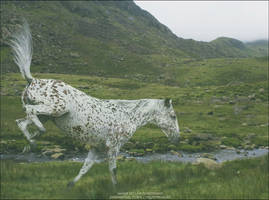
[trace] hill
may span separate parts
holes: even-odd
[[[255,40],[257,41],[248,42],[247,41],[246,46],[254,51],[256,51],[257,56],[258,55],[261,55],[268,56],[268,47],[269,43],[268,40]]]
[[[22,17],[25,17],[29,23],[33,34],[34,51],[32,67],[32,72],[80,74],[126,78],[134,78],[142,80],[157,80],[161,74],[166,74],[168,68],[178,68],[181,64],[206,58],[246,57],[253,56],[259,56],[264,54],[237,40],[229,38],[220,38],[210,42],[201,42],[180,38],[173,34],[167,27],[160,23],[149,13],[141,9],[133,1],[55,1],[51,2],[47,1],[13,1],[3,2],[2,0],[1,5],[1,64],[2,72],[16,72],[18,71],[11,58],[10,49],[5,43],[9,35],[14,32],[21,22]]]

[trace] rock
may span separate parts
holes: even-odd
[[[64,154],[62,153],[55,153],[51,155],[51,158],[56,159],[63,159],[64,158]]]
[[[264,91],[264,88],[260,88],[259,91],[261,93],[265,92]]]
[[[230,150],[235,150],[235,148],[233,147],[228,147],[225,149]]]
[[[255,100],[255,93],[253,94],[248,96],[249,99],[251,100]]]
[[[215,156],[213,154],[207,153],[203,153],[202,152],[201,157],[212,159],[212,160],[216,160]]]
[[[185,127],[184,130],[184,132],[189,133],[191,133],[193,131],[187,127]]]
[[[242,153],[241,152],[241,151],[237,149],[236,152],[238,154]]]
[[[197,158],[194,164],[195,165],[203,164],[206,168],[211,169],[216,169],[221,167],[221,164],[220,164],[213,160],[208,158]]]
[[[182,157],[184,156],[180,153],[176,151],[172,150],[170,152],[174,155],[179,156],[177,157]]]
[[[7,144],[7,141],[3,140],[2,141],[1,139],[0,144]]]
[[[126,161],[135,161],[136,159],[132,157],[128,157],[127,159],[126,157]]]
[[[247,126],[247,123],[243,123],[240,125],[244,126]]]
[[[228,147],[225,145],[220,145],[221,150],[222,149],[226,149]]]
[[[66,151],[66,149],[56,148],[52,150],[57,153],[58,153]]]
[[[126,157],[122,155],[118,155],[120,156],[117,156],[116,160],[117,158],[117,161],[123,161],[127,158]]]
[[[70,56],[76,58],[80,57],[80,55],[76,52],[72,52],[71,51]]]
[[[253,150],[253,146],[251,145],[245,145],[242,147],[246,150]]]
[[[146,150],[147,153],[152,153],[153,150],[148,148]]]
[[[55,148],[46,148],[42,150],[42,155],[50,156],[56,153],[62,153],[66,151],[66,149],[61,149],[59,146],[55,145]]]

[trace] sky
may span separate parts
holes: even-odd
[[[139,7],[151,13],[160,22],[168,27],[176,35],[185,39],[192,39],[200,41],[211,41],[219,37],[228,37],[238,39],[245,42],[260,39],[268,39],[268,1],[142,1],[140,0],[135,2]]]

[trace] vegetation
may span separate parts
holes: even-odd
[[[171,69],[176,70],[180,65],[187,66],[192,60],[199,60],[207,58],[214,58],[266,56],[266,45],[257,43],[254,45],[246,45],[239,41],[231,38],[219,38],[211,42],[201,42],[179,38],[147,12],[141,9],[132,1],[55,1],[51,2],[45,1],[1,1],[2,10],[1,15],[1,36],[0,40],[1,50],[1,65],[3,73],[10,72],[17,72],[17,68],[12,61],[11,56],[10,49],[5,43],[11,33],[14,33],[16,29],[21,23],[21,17],[26,18],[30,24],[33,36],[34,49],[33,62],[34,66],[31,71],[42,73],[60,73],[90,75],[133,79],[137,78],[143,81],[152,81],[158,79],[161,74],[166,74],[166,76],[172,76]],[[262,51],[258,50],[261,46]]]
[[[194,61],[189,63],[189,67],[183,66],[174,71],[176,86],[172,86],[161,84],[157,81],[154,83],[142,82],[138,80],[132,80],[116,78],[104,78],[92,76],[53,74],[34,74],[35,77],[60,79],[92,96],[105,99],[128,99],[151,98],[165,98],[169,97],[173,99],[173,104],[177,114],[181,131],[181,139],[178,144],[172,145],[160,129],[152,125],[139,129],[131,140],[123,147],[122,151],[142,153],[157,152],[166,152],[172,150],[181,150],[195,152],[217,150],[222,145],[247,149],[264,146],[268,146],[268,105],[267,62],[264,60],[244,58],[246,59],[210,59],[202,61]],[[1,89],[1,112],[2,116],[1,153],[16,153],[21,152],[27,143],[24,137],[17,127],[14,120],[24,116],[20,100],[21,93],[26,83],[19,75],[10,73],[2,76]],[[70,153],[85,151],[89,148],[66,137],[51,121],[44,125],[48,129],[45,134],[37,138],[37,147],[36,152],[40,153],[58,144]]]
[[[61,1],[57,2],[33,1],[1,1],[1,36],[0,40],[1,70],[1,117],[0,154],[16,154],[22,152],[27,141],[16,125],[15,119],[25,117],[20,100],[21,93],[26,85],[12,59],[10,49],[6,44],[7,39],[21,23],[21,18],[25,17],[30,24],[33,36],[34,52],[32,66],[33,77],[59,79],[95,97],[109,99],[172,98],[181,131],[180,141],[176,144],[171,144],[158,127],[148,125],[138,130],[133,137],[121,150],[133,155],[143,155],[147,153],[184,150],[191,152],[211,151],[221,148],[240,148],[249,149],[268,146],[268,41],[257,41],[245,44],[235,39],[222,37],[210,42],[201,42],[179,38],[147,12],[141,9],[133,1]],[[1,199],[30,198],[72,198],[76,199],[122,197],[128,192],[134,196],[141,195],[145,198],[150,198],[149,192],[165,197],[188,199],[200,198],[209,199],[268,199],[268,157],[254,159],[233,161],[226,163],[220,168],[210,170],[201,165],[154,162],[144,164],[131,161],[118,162],[118,171],[119,185],[115,189],[111,184],[107,163],[96,164],[90,172],[71,190],[66,188],[66,184],[78,173],[81,163],[70,162],[22,163],[1,159]],[[36,138],[37,146],[33,151],[42,157],[54,149],[59,154],[80,154],[87,151],[91,147],[68,138],[51,122],[45,123],[46,133]],[[33,131],[37,127],[31,126],[29,130]]]
[[[113,189],[108,168],[107,163],[95,164],[92,168],[73,188],[69,189],[65,186],[71,181],[78,172],[83,163],[69,162],[25,163],[16,163],[13,161],[1,161],[1,199],[9,198],[10,199],[47,199],[51,198],[56,199],[92,199],[101,198],[99,199],[125,197],[148,198],[150,197],[155,199],[159,196],[166,199],[171,198],[184,199],[268,199],[269,192],[268,172],[268,156],[260,158],[234,161],[225,163],[222,167],[214,170],[210,170],[201,165],[195,165],[179,163],[173,163],[153,162],[145,164],[134,161],[130,161],[118,162],[118,185]]]

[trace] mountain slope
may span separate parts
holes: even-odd
[[[259,55],[268,56],[268,48],[269,44],[268,40],[255,40],[257,41],[247,42],[246,45],[249,49],[251,49],[256,52],[256,55]]]
[[[21,22],[20,18],[25,17],[29,23],[32,31],[34,43],[34,50],[32,72],[46,72],[83,74],[116,77],[127,77],[132,76],[142,80],[148,77],[157,77],[161,74],[165,73],[167,67],[178,67],[184,60],[206,58],[231,57],[247,57],[253,55],[257,56],[257,52],[247,47],[239,41],[235,41],[239,46],[234,44],[234,39],[220,39],[210,42],[200,42],[179,38],[175,35],[165,26],[160,23],[149,13],[141,9],[133,1],[61,1],[57,2],[41,1],[17,1],[13,2],[1,2],[2,7],[1,14],[1,62],[2,72],[17,71],[17,69],[12,61],[10,54],[10,48],[5,45],[5,41]]]

